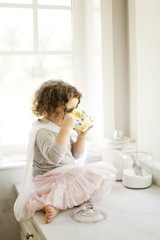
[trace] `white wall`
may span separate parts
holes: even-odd
[[[128,0],[128,48],[129,54],[128,62],[129,70],[128,68],[129,76],[129,81],[130,105],[129,113],[130,117],[130,136],[134,139],[136,140],[137,138],[137,53],[136,34],[136,11],[135,0]]]
[[[103,74],[104,124],[107,124],[104,129],[105,137],[109,137],[114,129],[122,129],[126,134],[137,141],[137,150],[151,151],[155,161],[160,161],[160,149],[159,145],[160,139],[160,112],[159,108],[160,100],[160,0],[101,0],[102,47],[102,64]]]
[[[129,90],[128,65],[127,17],[127,0],[81,0],[74,2],[78,5],[77,9],[76,30],[76,46],[78,46],[76,57],[76,72],[77,86],[82,90],[84,97],[84,105],[91,113],[94,121],[94,125],[92,140],[102,141],[104,137],[112,136],[115,129],[124,130],[125,135],[129,135],[130,131],[129,126]]]
[[[128,136],[130,135],[130,122],[129,107],[130,101],[129,94],[129,84],[128,61],[128,40],[127,5],[127,0],[101,0],[101,18],[102,50],[102,68],[103,78],[103,100],[104,122],[104,137],[109,137],[113,135],[114,129],[123,130],[124,134]]]
[[[76,15],[76,23],[74,28],[75,32],[75,38],[76,54],[75,65],[76,83],[77,87],[81,90],[83,94],[82,105],[88,112],[91,116],[93,120],[94,124],[94,128],[90,131],[89,135],[90,139],[91,139],[97,143],[100,143],[103,138],[104,134],[103,129],[103,101],[102,78],[101,55],[101,27],[100,4],[101,0],[76,0],[74,4]]]
[[[101,0],[101,18],[102,38],[102,65],[103,85],[103,102],[104,122],[104,135],[105,137],[110,136],[112,136],[113,133],[115,128],[115,108],[114,110],[115,105],[114,90],[114,75],[113,54],[113,21],[112,4],[112,0]]]
[[[114,111],[115,117],[115,129],[123,130],[125,135],[130,135],[129,122],[129,87],[128,64],[128,50],[127,27],[127,1],[125,0],[113,0],[112,2],[113,26],[113,55],[114,77],[114,85],[115,113]]]
[[[160,0],[136,0],[137,20],[137,50],[138,70],[137,74],[138,78],[137,92],[138,100],[137,104],[138,108],[137,110],[138,116],[138,130],[137,128],[138,136],[138,146],[147,150],[151,150],[153,152],[155,159],[160,161],[160,97]]]
[[[160,149],[159,145],[160,141],[160,112],[159,108],[160,102],[160,0],[136,0],[134,1],[130,0],[130,23],[135,22],[135,25],[132,24],[133,29],[130,29],[130,38],[131,60],[134,60],[130,64],[131,71],[133,74],[133,69],[137,71],[137,73],[134,80],[131,76],[131,85],[133,89],[131,87],[131,99],[132,103],[135,101],[136,105],[132,104],[131,106],[132,107],[131,112],[136,114],[132,117],[137,121],[131,123],[132,130],[132,134],[136,136],[137,140],[138,148],[143,150],[150,151],[153,153],[154,160],[160,161]],[[132,50],[132,46],[136,51],[136,57]],[[137,65],[136,70],[133,64]],[[134,38],[135,42],[132,42]]]

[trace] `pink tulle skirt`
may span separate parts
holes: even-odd
[[[52,170],[42,175],[37,175],[33,180],[34,188],[34,192],[32,192],[26,204],[25,208],[26,216],[27,218],[31,217],[34,213],[42,208],[47,205],[51,205],[62,210],[76,206],[88,200],[93,202],[102,200],[110,193],[113,183],[116,178],[116,170],[112,164],[104,162],[95,162],[97,163],[92,163],[81,166],[73,165],[66,165]]]

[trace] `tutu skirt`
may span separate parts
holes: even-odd
[[[72,208],[79,205],[88,200],[94,202],[103,200],[110,193],[113,183],[116,178],[116,170],[111,163],[103,162],[99,162],[95,163],[92,163],[81,166],[73,165],[67,165],[60,167],[54,169],[42,175],[38,175],[33,178],[34,191],[30,195],[25,206],[25,212],[26,218],[32,217],[34,213],[42,208],[47,205],[51,205],[59,209],[64,210],[68,208]]]

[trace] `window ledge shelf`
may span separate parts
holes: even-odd
[[[17,158],[16,159],[13,157],[9,157],[11,158],[6,157],[8,158],[4,158],[0,159],[0,170],[12,169],[23,168],[24,168],[26,161],[22,159],[25,159],[23,158],[19,158],[21,159]]]

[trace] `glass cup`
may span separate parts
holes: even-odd
[[[118,181],[122,181],[123,173],[123,155],[125,152],[134,151],[136,148],[136,144],[134,140],[128,137],[124,136],[124,134],[122,130],[115,130],[113,135],[114,136],[105,138],[102,145],[102,160],[108,162],[112,162],[114,166],[117,170],[116,180]]]
[[[136,151],[132,151],[130,152],[124,153],[123,158],[123,178],[122,183],[123,181],[124,186],[131,188],[145,188],[151,186],[152,182],[152,164],[153,166],[152,159],[152,153],[148,152]]]

